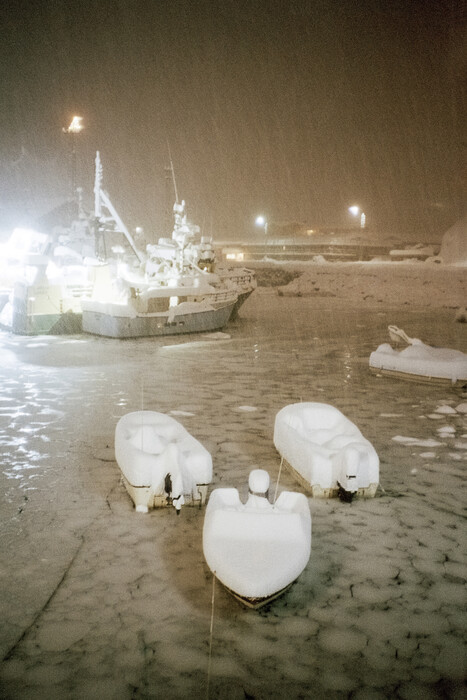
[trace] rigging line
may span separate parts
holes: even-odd
[[[206,699],[209,700],[210,688],[211,669],[212,651],[213,628],[214,618],[214,611],[215,589],[215,583],[216,579],[215,572],[213,572],[213,583],[212,587],[211,608],[210,634],[209,643],[208,669],[207,678],[207,686]]]
[[[277,498],[277,494],[282,467],[284,459],[283,455],[281,458],[281,460],[278,475],[276,483],[275,491],[274,496],[274,500],[273,502],[275,503]]]
[[[141,380],[141,446],[140,450],[144,451],[144,421],[145,417],[143,412],[144,410],[144,379],[142,375]]]

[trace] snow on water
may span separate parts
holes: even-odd
[[[168,412],[170,413],[170,415],[178,417],[191,417],[195,415],[195,414],[189,411],[177,410],[172,410]]]
[[[231,340],[196,346],[195,337],[125,341],[79,337],[75,344],[58,337],[35,339],[0,335],[1,351],[8,352],[8,365],[1,364],[0,443],[2,449],[0,573],[1,653],[0,686],[6,698],[155,698],[161,689],[165,698],[206,697],[212,596],[214,604],[210,690],[212,698],[273,698],[324,697],[457,697],[465,674],[465,533],[463,519],[467,433],[465,395],[450,389],[372,376],[368,369],[368,355],[386,336],[391,322],[429,343],[465,350],[466,325],[454,322],[451,308],[367,307],[363,309],[332,297],[285,297],[263,287],[252,295],[228,329]],[[244,610],[221,586],[214,586],[202,553],[203,510],[185,507],[178,518],[173,509],[156,510],[143,517],[136,514],[112,455],[115,426],[121,415],[144,408],[178,415],[185,426],[213,455],[213,487],[237,487],[245,501],[248,475],[253,468],[265,468],[280,490],[302,490],[281,464],[272,442],[274,416],[286,404],[318,400],[334,405],[359,427],[379,452],[382,489],[374,499],[352,501],[308,499],[314,524],[311,560],[290,591],[261,613]],[[441,422],[427,419],[443,404],[456,408],[456,413],[438,413]],[[436,429],[443,424],[456,429],[440,438]],[[391,439],[397,435],[411,438],[411,445]],[[420,444],[428,441],[438,443],[429,450]]]
[[[392,438],[395,442],[412,446],[427,447],[436,447],[445,444],[432,439],[422,439],[397,435]]]

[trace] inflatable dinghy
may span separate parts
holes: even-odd
[[[407,380],[455,386],[463,386],[467,384],[467,354],[457,350],[434,347],[427,345],[417,338],[411,338],[402,330],[393,325],[388,327],[390,337],[395,343],[403,341],[409,345],[401,350],[397,350],[387,343],[381,345],[370,355],[369,364],[370,371],[379,375],[384,375]]]

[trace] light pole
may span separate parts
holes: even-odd
[[[260,215],[259,217],[258,215],[255,221],[256,226],[264,228],[265,236],[267,236],[268,227],[268,223],[266,218],[264,216]]]
[[[76,145],[75,140],[76,134],[80,133],[83,130],[82,117],[78,116],[73,116],[72,120],[68,128],[63,128],[63,132],[71,135],[71,199],[75,199],[76,179]]]
[[[265,245],[264,254],[267,255],[267,239],[268,223],[267,218],[262,215],[258,215],[260,216],[257,216],[255,221],[255,225],[264,229],[265,239]]]
[[[361,228],[365,228],[366,222],[366,216],[364,212],[358,206],[354,205],[348,208],[349,212],[354,216],[358,216],[360,213],[360,226]]]

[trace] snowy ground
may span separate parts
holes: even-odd
[[[430,344],[467,351],[467,324],[454,322],[455,308],[466,304],[465,269],[393,263],[389,265],[335,264],[308,266],[308,279],[295,280],[288,290],[260,286],[226,330],[230,337],[197,336],[122,341],[81,336],[27,338],[1,334],[0,444],[2,449],[0,573],[1,647],[0,697],[8,700],[39,699],[239,698],[349,698],[460,699],[466,668],[465,471],[467,467],[467,415],[461,411],[467,399],[460,391],[375,377],[368,370],[369,353],[388,339],[387,326],[392,323]],[[137,515],[122,485],[113,453],[113,433],[119,416],[143,408],[170,413],[210,450],[214,464],[214,486],[237,486],[245,497],[250,468],[267,468],[275,485],[280,461],[271,441],[275,415],[284,405],[302,400],[332,403],[357,424],[379,453],[382,490],[375,499],[347,504],[309,499],[313,522],[312,554],[308,566],[287,594],[260,612],[243,609],[212,577],[204,562],[201,539],[204,511],[186,506],[178,518],[173,508]],[[282,471],[279,489],[301,490],[291,477]],[[212,597],[214,604],[211,664],[209,655]],[[291,289],[301,284],[301,297],[288,295]]]

